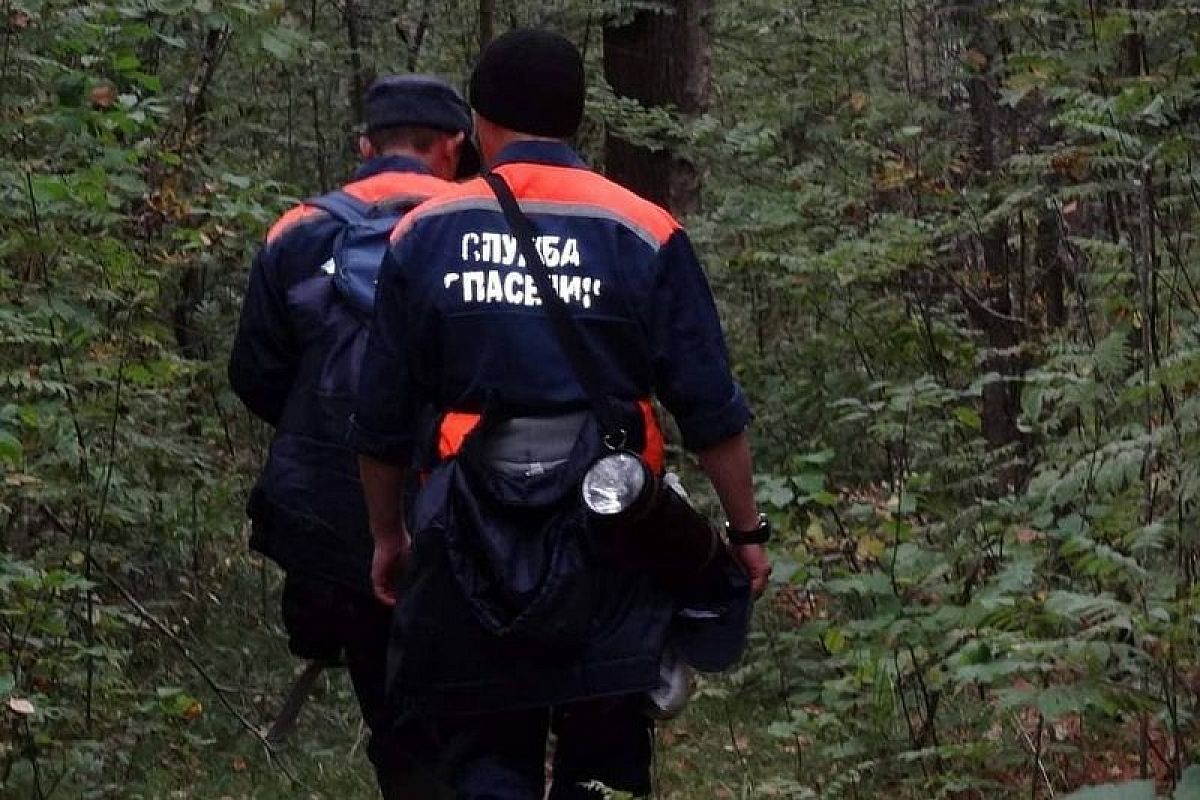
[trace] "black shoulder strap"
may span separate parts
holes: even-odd
[[[536,236],[532,223],[523,212],[504,178],[494,172],[487,172],[482,176],[495,194],[508,225],[515,237],[522,256],[533,279],[556,336],[601,425],[613,446],[622,447],[627,433],[614,411],[607,393],[603,390],[604,382],[598,372],[580,331],[572,319],[565,303],[555,290],[546,266],[536,248],[535,241]]]
[[[351,224],[361,221],[370,215],[371,205],[344,192],[336,190],[327,194],[306,200],[305,204],[322,210],[334,217],[342,223]]]

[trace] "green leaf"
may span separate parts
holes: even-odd
[[[0,462],[12,466],[17,465],[20,461],[23,454],[23,447],[21,441],[11,434],[5,431],[0,431]]]
[[[800,490],[808,494],[814,494],[824,489],[826,478],[825,474],[820,472],[805,472],[795,477],[795,483]]]
[[[977,431],[981,429],[981,416],[975,409],[963,406],[955,408],[953,413],[956,419],[966,428]]]
[[[811,500],[819,505],[827,507],[836,506],[838,499],[837,495],[827,491],[822,491],[812,495]]]
[[[845,650],[847,642],[845,634],[840,628],[830,628],[825,633],[822,639],[826,648],[830,653],[835,655]]]
[[[289,60],[296,51],[297,37],[293,32],[285,28],[273,27],[263,31],[260,38],[262,48],[282,62]]]
[[[768,504],[778,509],[783,509],[788,507],[795,499],[795,492],[790,488],[780,484],[772,489],[765,499]]]
[[[797,456],[796,460],[801,463],[823,466],[833,460],[835,453],[831,450],[824,450],[819,452],[807,453]]]

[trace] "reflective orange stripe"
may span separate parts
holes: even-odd
[[[438,434],[438,451],[439,459],[444,460],[454,457],[459,453],[467,436],[477,427],[481,419],[481,414],[470,412],[449,412],[443,417]],[[664,469],[665,445],[663,434],[656,417],[652,403],[649,399],[638,400],[638,407],[641,413],[645,434],[645,445],[641,454],[652,470],[659,473]]]
[[[459,412],[449,412],[444,416],[439,429],[439,444],[438,448],[439,458],[443,460],[448,459],[458,454],[467,436],[474,430],[481,420],[481,415],[477,413]]]
[[[345,185],[342,191],[364,202],[375,203],[401,197],[409,197],[418,202],[443,193],[457,184],[429,175],[414,173],[385,172]]]
[[[641,455],[655,473],[661,473],[664,467],[665,453],[665,444],[663,434],[656,417],[652,403],[648,398],[638,401],[639,410],[641,410],[645,435],[645,444]]]
[[[643,230],[661,246],[680,228],[679,223],[665,210],[597,173],[581,168],[528,163],[509,163],[497,169],[512,185],[513,191],[521,201],[562,205],[565,211],[594,207],[626,221],[637,228]],[[395,243],[422,218],[469,208],[485,208],[498,210],[494,195],[483,178],[474,178],[436,195],[400,221],[391,234],[391,241]]]
[[[270,228],[266,237],[266,243],[271,244],[277,240],[287,231],[299,223],[322,214],[321,210],[315,207],[301,204],[284,213]]]

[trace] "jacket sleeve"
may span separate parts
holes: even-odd
[[[693,451],[705,449],[743,431],[751,420],[751,412],[744,394],[732,377],[728,353],[711,290],[686,234],[678,229],[659,250],[650,306],[652,342],[656,393],[678,424],[685,447]]]
[[[232,389],[252,413],[274,426],[278,425],[298,369],[300,349],[287,308],[286,289],[283,280],[280,247],[268,243],[257,254],[252,265],[247,289],[228,367],[228,375]]]
[[[406,349],[408,314],[401,253],[407,240],[402,240],[398,247],[390,248],[383,261],[376,290],[376,299],[370,334],[360,375],[357,410],[350,425],[349,444],[356,452],[386,463],[402,466],[408,464],[414,442],[417,405],[414,395]]]

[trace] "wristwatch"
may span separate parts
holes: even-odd
[[[735,528],[727,521],[725,525],[726,536],[730,544],[737,545],[763,544],[769,541],[772,531],[771,525],[765,513],[759,513],[758,518],[758,523],[755,528],[748,530],[739,530]]]

